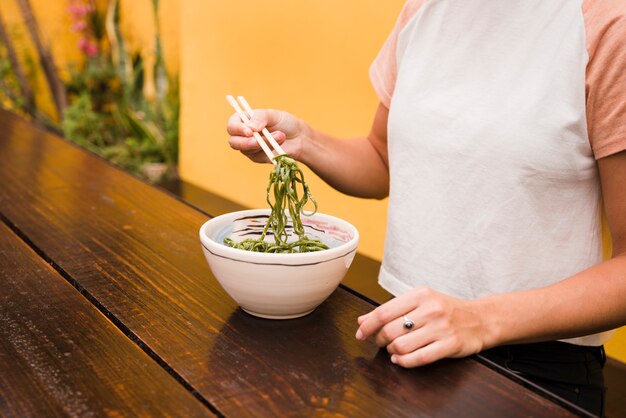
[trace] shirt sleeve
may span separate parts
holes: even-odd
[[[624,2],[620,0],[587,2],[592,3],[585,11],[587,46],[589,57],[586,75],[586,105],[588,132],[591,145],[595,158],[599,159],[626,150],[626,7]]]
[[[407,23],[420,7],[424,0],[408,0],[404,5],[400,14],[392,31],[370,67],[369,73],[371,82],[375,91],[383,105],[389,108],[395,86],[397,70],[397,46],[398,36]]]

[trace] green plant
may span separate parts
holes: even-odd
[[[154,62],[139,55],[129,55],[119,25],[119,0],[110,0],[102,5],[105,9],[98,9],[96,0],[70,0],[71,29],[79,35],[78,47],[82,53],[82,61],[69,67],[70,78],[62,83],[49,50],[43,43],[29,0],[18,0],[21,12],[27,22],[27,28],[36,50],[35,57],[26,55],[19,61],[14,36],[9,36],[0,15],[0,105],[24,115],[31,115],[32,119],[57,132],[59,126],[37,110],[31,85],[37,85],[37,68],[42,69],[56,108],[61,116],[60,126],[67,138],[120,166],[152,181],[158,181],[163,176],[175,176],[178,153],[179,101],[178,80],[167,75],[158,20],[158,0],[152,0],[156,31],[154,42]]]
[[[156,61],[153,68],[145,68],[145,62],[140,55],[129,56],[125,48],[125,42],[119,30],[119,0],[112,0],[108,3],[106,17],[101,16],[92,3],[75,2],[70,11],[74,20],[73,27],[82,33],[79,46],[85,55],[85,63],[72,67],[71,78],[66,86],[71,103],[64,115],[63,128],[67,137],[126,169],[152,181],[158,181],[161,176],[175,176],[178,150],[179,91],[177,79],[170,80],[165,70],[158,21],[155,42]],[[153,2],[153,10],[156,18],[159,2]],[[146,97],[144,90],[155,91],[153,97]],[[107,53],[101,45],[106,42],[110,45]],[[99,132],[94,133],[90,127],[99,127]],[[147,69],[151,76],[146,78]]]
[[[102,135],[106,132],[103,129],[104,125],[102,116],[93,110],[91,100],[89,94],[83,93],[74,100],[64,113],[62,124],[62,129],[66,136],[78,144],[92,151],[96,152],[105,147],[105,140]]]
[[[5,27],[3,18],[0,14],[0,106],[18,114],[36,124],[59,134],[59,126],[55,121],[38,110],[31,86],[37,84],[37,65],[36,60],[24,47],[23,34],[14,28]]]
[[[10,60],[9,60],[6,48],[4,45],[0,45],[0,102],[3,103],[3,107],[13,110],[23,110],[26,106],[26,98],[21,94],[19,84]]]

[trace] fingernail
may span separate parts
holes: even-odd
[[[250,141],[249,139],[248,145],[251,146],[257,145],[257,143],[256,139],[251,139]]]
[[[363,340],[363,334],[361,330],[359,330],[361,329],[357,330],[356,334],[356,338],[359,340]]]
[[[253,131],[249,128],[246,127],[244,130],[244,134],[247,136],[251,136],[253,135]]]
[[[392,355],[390,359],[393,364],[396,364],[397,363],[397,359],[396,355]]]

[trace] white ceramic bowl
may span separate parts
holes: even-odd
[[[318,239],[328,245],[331,249],[316,252],[287,254],[261,253],[246,251],[228,247],[223,242],[224,238],[229,237],[236,241],[259,236],[270,212],[269,209],[256,209],[229,213],[213,218],[202,225],[199,233],[203,251],[212,272],[227,293],[247,312],[256,316],[274,319],[287,319],[303,316],[311,312],[335,290],[345,275],[356,253],[359,235],[357,229],[349,223],[333,216],[317,213],[312,216],[301,217],[307,236],[313,239]],[[273,242],[273,236],[267,236],[266,240]]]

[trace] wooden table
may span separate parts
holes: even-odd
[[[372,301],[343,285],[311,315],[296,320],[274,321],[255,318],[241,311],[213,278],[200,250],[198,228],[209,216],[180,200],[117,169],[97,157],[0,110],[0,416],[248,416],[461,417],[563,417],[584,414],[567,403],[541,393],[518,378],[474,358],[444,361],[418,369],[406,370],[391,364],[387,354],[371,343],[355,340],[356,317],[374,308]]]

